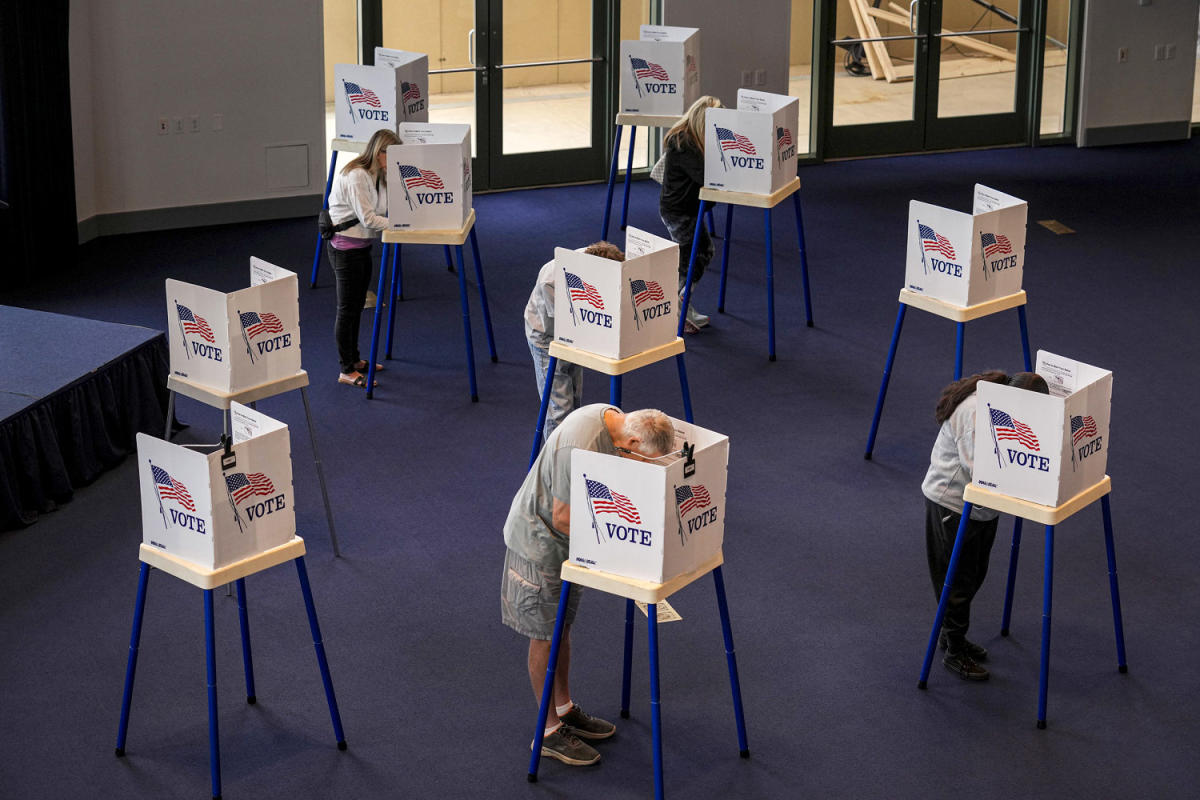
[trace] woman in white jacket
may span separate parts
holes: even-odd
[[[358,223],[334,235],[329,242],[329,256],[336,279],[337,307],[334,331],[340,365],[339,383],[362,387],[366,386],[367,363],[359,357],[358,342],[361,316],[372,271],[371,244],[387,226],[386,147],[401,143],[393,131],[381,129],[373,134],[362,154],[351,161],[336,176],[329,196],[329,214],[335,225],[356,219]]]

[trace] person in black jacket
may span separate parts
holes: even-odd
[[[699,208],[699,191],[704,183],[704,127],[707,108],[722,106],[718,98],[706,95],[699,98],[679,121],[667,133],[664,140],[664,170],[659,205],[660,215],[673,241],[679,244],[679,289],[681,293],[687,277],[688,265],[696,231]],[[699,281],[714,252],[713,243],[702,225],[693,273],[693,283]],[[684,331],[695,333],[709,323],[709,318],[695,311],[694,307],[689,303]]]

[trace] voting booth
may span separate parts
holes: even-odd
[[[905,286],[911,291],[959,306],[970,306],[1018,293],[1022,288],[1026,236],[1027,202],[982,185],[976,184],[972,212],[968,214],[917,201],[910,201]]]
[[[1035,371],[1048,381],[1051,393],[1046,395],[999,384],[980,382],[977,387],[974,482],[997,493],[1047,506],[1057,506],[1104,479],[1106,470],[1112,383],[1112,372],[1039,350]]]
[[[428,54],[386,48],[377,46],[374,51],[375,66],[394,69],[397,104],[397,122],[429,122],[428,73]]]
[[[403,95],[397,70],[390,67],[349,64],[334,64],[335,139],[366,143],[375,131],[384,128],[394,131],[403,116],[398,101]]]
[[[651,463],[582,450],[572,452],[571,529],[569,559],[572,564],[634,579],[660,583],[696,570],[722,551],[729,440],[726,436],[674,418],[675,435],[674,454]]]
[[[799,123],[799,105],[798,98],[744,89],[738,89],[737,108],[709,108],[705,117],[705,187],[725,191],[769,195],[780,189],[796,178],[797,166],[796,139]]]
[[[638,40],[625,40],[620,42],[620,106],[622,113],[656,116],[682,116],[699,96],[700,29],[683,27],[641,25]]]
[[[621,262],[564,248],[555,249],[555,337],[557,341],[607,358],[622,359],[670,342],[676,339],[678,244],[629,226],[626,233],[626,260]]]
[[[216,569],[289,542],[296,533],[289,434],[287,426],[236,402],[231,409],[233,443],[228,457],[222,449],[206,454],[141,433],[137,435],[139,474],[144,544],[206,569]]]
[[[223,392],[232,393],[298,374],[301,370],[300,338],[297,275],[253,256],[250,260],[250,287],[228,294],[173,279],[166,280],[166,297],[171,374]]]
[[[387,153],[389,222],[392,230],[416,231],[423,230],[458,230],[464,226],[472,210],[470,126],[463,124],[428,124],[405,123],[400,125],[397,132],[403,144],[388,147]]]

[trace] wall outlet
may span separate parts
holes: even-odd
[[[1176,45],[1173,43],[1169,43],[1165,45],[1165,53],[1164,60],[1173,60],[1176,56]]]
[[[741,70],[741,78],[740,87],[748,87],[752,86],[752,72],[749,70]]]
[[[757,69],[754,76],[755,78],[755,86],[764,86],[766,83],[766,69]]]
[[[1165,60],[1165,46],[1161,44],[1154,46],[1154,60],[1159,61]]]
[[[157,132],[160,135],[167,135],[170,131],[170,126],[168,118],[164,116],[159,118]]]
[[[188,129],[190,133],[199,133],[201,129],[200,126],[200,118],[198,114],[194,114],[189,117],[188,124]]]
[[[172,129],[173,133],[178,134],[182,134],[185,130],[183,117],[174,117]]]
[[[223,114],[215,113],[212,117],[212,131],[219,131],[223,130]]]
[[[1119,47],[1118,50],[1118,54],[1117,59],[1118,63],[1126,63],[1128,60],[1128,47]]]

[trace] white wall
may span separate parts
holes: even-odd
[[[1152,0],[1146,5],[1140,5],[1138,0],[1088,0],[1086,8],[1080,90],[1079,127],[1081,144],[1105,143],[1114,137],[1097,134],[1097,129],[1130,127],[1153,131],[1146,126],[1190,121],[1195,64],[1193,52],[1197,37],[1197,17],[1200,0]],[[1156,46],[1174,44],[1174,59],[1155,60]],[[1122,64],[1118,59],[1119,48],[1127,48],[1128,60]],[[1186,137],[1186,126],[1167,126],[1169,130],[1178,127]],[[1120,137],[1119,141],[1132,141],[1130,137]]]
[[[664,0],[664,25],[701,28],[701,91],[719,97],[726,106],[736,106],[737,89],[742,85],[742,71],[765,70],[765,84],[753,88],[786,95],[788,86],[791,0],[740,0],[735,3],[688,0]]]
[[[322,0],[189,0],[169,3],[141,0],[70,0],[71,96],[75,145],[77,209],[80,220],[96,215],[307,195],[322,192],[324,179]],[[183,118],[185,132],[158,135],[158,120]],[[192,115],[199,116],[199,132],[189,132]],[[222,130],[214,130],[214,115],[222,115]],[[292,149],[268,150],[279,145],[293,145]]]

